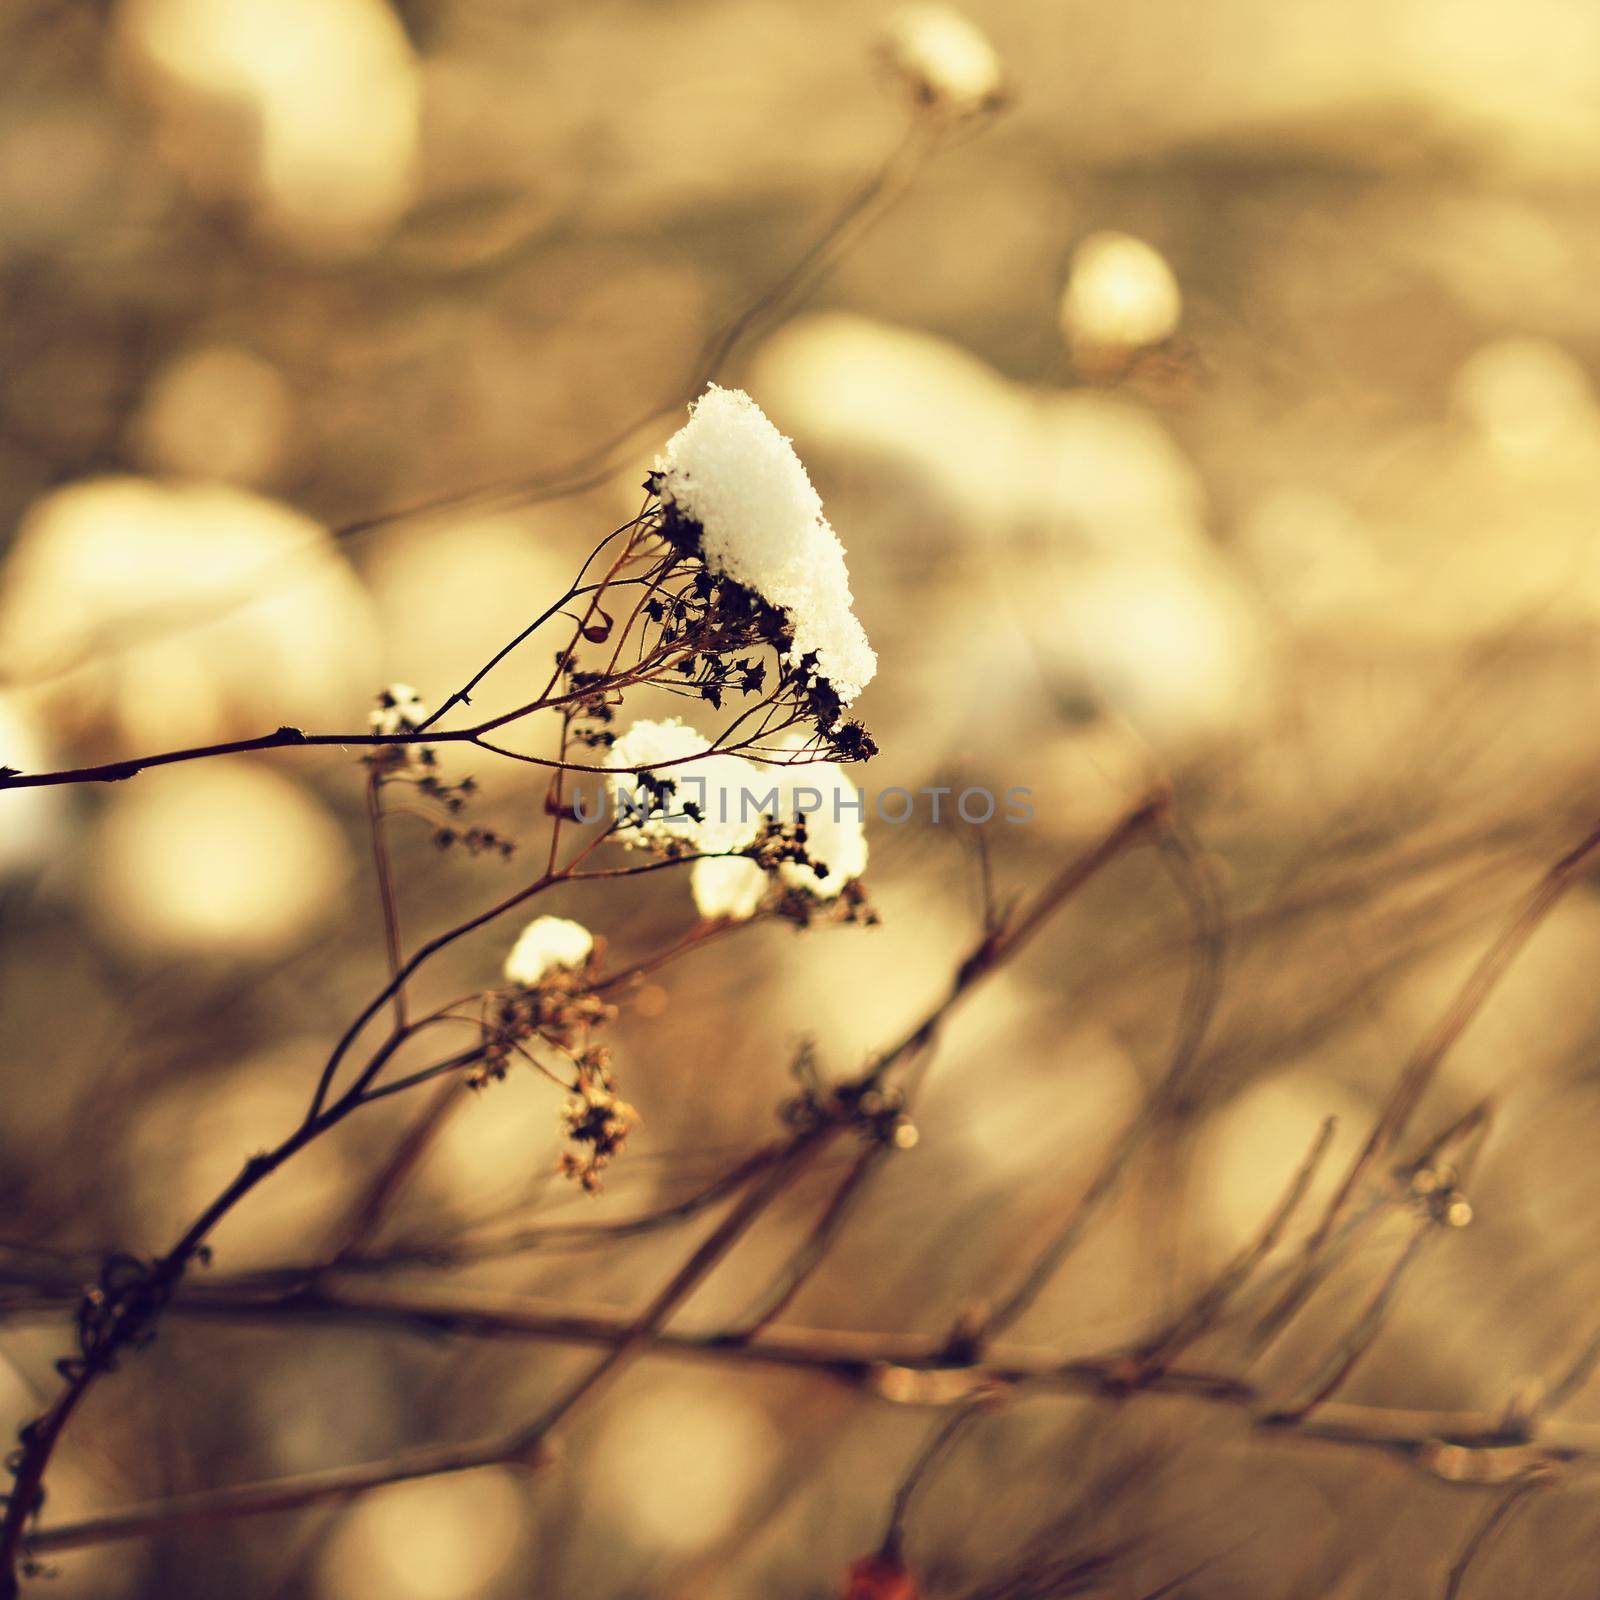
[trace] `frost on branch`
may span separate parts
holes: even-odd
[[[781,613],[787,630],[785,661],[811,680],[819,723],[829,732],[876,672],[877,659],[855,614],[843,548],[823,513],[820,499],[792,447],[745,392],[712,386],[691,407],[690,420],[669,440],[649,482],[667,510],[666,531],[676,544],[699,553],[709,572],[729,579]]]

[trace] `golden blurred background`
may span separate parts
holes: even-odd
[[[869,827],[875,928],[758,928],[672,967],[619,1024],[618,1071],[643,1123],[596,1201],[552,1179],[560,1141],[549,1089],[525,1074],[462,1103],[400,1200],[387,1237],[632,1215],[690,1191],[769,1136],[802,1040],[829,1072],[852,1070],[921,1015],[979,931],[985,871],[1003,897],[1037,884],[1161,780],[1227,892],[1224,999],[1182,1099],[1016,1335],[1031,1348],[1075,1356],[1136,1342],[1255,1235],[1329,1114],[1339,1126],[1298,1228],[1329,1195],[1405,1062],[1524,895],[1592,820],[1599,687],[1600,10],[1585,0],[973,1],[1008,79],[1005,109],[907,171],[823,271],[777,305],[723,368],[796,441],[842,538],[880,674],[857,708],[883,749],[862,783],[1031,788],[1030,825]],[[295,727],[361,729],[375,690],[398,678],[434,705],[559,592],[597,539],[626,517],[718,331],[759,303],[926,116],[883,63],[884,7],[829,0],[5,0],[0,27],[0,763],[37,771]],[[164,1247],[252,1150],[292,1127],[328,1045],[384,973],[357,753],[309,749],[172,767],[120,784],[0,793],[1,1282]],[[560,1467],[527,1480],[502,1467],[393,1485],[340,1505],[61,1554],[50,1595],[356,1599],[829,1596],[876,1539],[929,1413],[793,1371],[651,1353],[566,1438]],[[1263,1433],[1238,1409],[1188,1399],[1047,1394],[1018,1398],[968,1428],[924,1488],[907,1549],[926,1595],[1354,1597],[1441,1593],[1494,1495],[1389,1451]],[[891,1161],[783,1320],[802,1328],[935,1334],[997,1292],[1085,1184],[1165,1065],[1194,940],[1158,867],[1134,857],[1097,879],[949,1030],[917,1114],[919,1145]],[[1473,1217],[1415,1263],[1341,1401],[1498,1414],[1560,1377],[1595,1329],[1600,904],[1588,879],[1561,901],[1450,1054],[1416,1126],[1435,1131],[1487,1099],[1493,1123],[1468,1187]],[[93,1396],[53,1468],[46,1521],[468,1437],[528,1413],[585,1359],[570,1346],[176,1317]],[[235,1272],[312,1259],[407,1122],[394,1101],[312,1149],[221,1228],[216,1266]],[[1462,1593],[1553,1596],[1593,1592],[1591,1483],[1576,1464],[1541,1481],[1477,1554]],[[604,1251],[525,1250],[450,1272],[450,1284],[628,1311],[683,1248],[651,1234]],[[1292,1396],[1383,1280],[1411,1221],[1397,1204],[1250,1377]],[[439,854],[423,830],[396,833],[404,926],[419,938],[505,893],[518,866]],[[735,1319],[824,1205],[837,1162],[789,1193],[683,1314],[688,1328]],[[556,903],[634,960],[693,926],[684,884],[663,873]],[[0,1327],[0,1409],[10,1431],[52,1390],[65,1313],[17,1304]],[[483,785],[483,816],[537,854],[545,825],[536,774],[450,754]],[[509,935],[491,929],[440,961],[439,994],[494,983]],[[486,687],[485,712],[526,698],[516,670]],[[1561,1418],[1600,1426],[1600,1396],[1576,1393]]]

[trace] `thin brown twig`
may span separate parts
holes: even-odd
[[[579,1376],[514,1437],[528,1449],[534,1449],[579,1406],[593,1401],[630,1361],[645,1350],[673,1314],[760,1217],[770,1202],[824,1145],[834,1129],[824,1125],[797,1135],[779,1160],[753,1183],[743,1198],[693,1252],[591,1369]]]
[[[17,1566],[29,1522],[42,1503],[45,1476],[61,1437],[98,1381],[115,1369],[125,1350],[146,1340],[163,1310],[216,1227],[245,1198],[300,1151],[365,1104],[367,1089],[401,1041],[424,1024],[396,1027],[349,1090],[336,1101],[308,1116],[273,1149],[248,1157],[233,1180],[205,1207],[175,1244],[145,1270],[119,1299],[98,1307],[94,1324],[79,1323],[77,1354],[57,1364],[64,1383],[49,1406],[19,1432],[20,1446],[12,1461],[13,1483],[0,1524],[0,1600],[14,1600],[19,1590]]]
[[[1197,1059],[1220,997],[1226,930],[1217,888],[1197,848],[1174,823],[1166,806],[1155,815],[1160,856],[1189,911],[1195,932],[1195,953],[1178,1026],[1177,1039],[1160,1080],[1103,1159],[1091,1179],[1013,1287],[965,1336],[980,1343],[1001,1333],[1025,1315],[1082,1238],[1091,1220],[1122,1183],[1133,1157],[1160,1122]]]
[[[543,711],[561,710],[585,699],[594,690],[590,686],[556,693],[550,690],[536,698],[463,727],[445,729],[433,725],[436,716],[417,728],[389,732],[370,729],[332,733],[311,733],[288,725],[258,736],[183,747],[86,766],[30,773],[0,766],[0,790],[126,781],[145,771],[178,764],[278,749],[325,747],[368,749],[394,746],[460,744],[478,747],[548,770],[606,775],[613,769],[603,764],[546,758],[505,748],[488,739],[488,735]],[[652,681],[652,676],[671,664],[680,651],[657,652],[610,682],[617,689]],[[640,765],[636,771],[664,769],[703,758],[704,752]],[[591,586],[583,592],[591,593],[605,584]]]
[[[463,1445],[432,1445],[369,1464],[316,1471],[265,1482],[197,1491],[52,1528],[35,1528],[25,1542],[30,1555],[40,1555],[244,1517],[287,1512],[319,1505],[342,1503],[372,1489],[411,1479],[467,1471],[491,1465],[514,1465],[530,1471],[549,1464],[554,1454],[546,1448],[533,1453],[519,1451],[509,1439],[497,1437]]]
[[[959,966],[943,1000],[894,1045],[877,1057],[862,1086],[878,1082],[902,1057],[922,1051],[935,1036],[950,1011],[974,983],[1017,952],[1086,883],[1156,828],[1169,811],[1170,797],[1163,792],[1146,798],[1129,810],[1095,845],[1071,862],[1036,895],[1022,905],[1008,921],[988,930]]]
[[[368,822],[380,907],[386,957],[391,978],[397,977],[403,959],[398,904],[386,836],[381,774],[374,770],[369,773],[366,789]],[[407,1022],[406,994],[403,982],[395,988],[393,999],[395,1026],[403,1030]]]
[[[786,1310],[834,1245],[853,1207],[858,1203],[868,1180],[892,1147],[876,1140],[859,1151],[823,1211],[817,1217],[798,1248],[756,1300],[750,1311],[737,1322],[730,1338],[751,1339]]]
[[[1316,1259],[1347,1206],[1386,1153],[1402,1137],[1411,1116],[1454,1045],[1482,1009],[1512,964],[1600,847],[1599,824],[1551,866],[1477,962],[1456,995],[1403,1068],[1393,1090],[1319,1222],[1302,1249],[1302,1270],[1261,1324],[1264,1338],[1280,1330],[1304,1303],[1315,1280]]]
[[[419,731],[427,731],[458,705],[470,704],[472,692],[501,664],[584,590],[575,585],[486,660],[462,685],[451,693],[419,726]],[[611,541],[638,528],[649,510],[649,501],[635,517],[612,531],[593,550],[578,575],[579,586],[590,564]],[[595,589],[604,589],[616,575],[615,567]]]
[[[1429,1215],[1418,1220],[1399,1255],[1349,1332],[1339,1342],[1305,1398],[1277,1414],[1273,1420],[1288,1423],[1301,1422],[1342,1387],[1362,1359],[1376,1343],[1397,1298],[1405,1276],[1420,1257],[1423,1248],[1438,1236],[1439,1224]]]
[[[1600,1329],[1585,1341],[1578,1354],[1561,1377],[1556,1380],[1542,1397],[1538,1407],[1539,1411],[1556,1410],[1580,1393],[1587,1385],[1600,1365]]]
[[[1221,1317],[1230,1303],[1249,1282],[1277,1244],[1308,1191],[1329,1149],[1337,1125],[1334,1116],[1324,1119],[1306,1157],[1301,1161],[1280,1201],[1258,1233],[1222,1271],[1168,1326],[1141,1345],[1135,1358],[1143,1367],[1167,1363],[1204,1336]]]
[[[642,1342],[657,1353],[722,1363],[773,1365],[812,1373],[897,1403],[962,1408],[979,1397],[1032,1388],[1076,1393],[1122,1403],[1139,1395],[1236,1409],[1269,1438],[1366,1448],[1394,1455],[1453,1483],[1505,1485],[1507,1480],[1436,1468],[1440,1454],[1510,1458],[1518,1480],[1531,1469],[1573,1465],[1600,1466],[1600,1425],[1551,1424],[1529,1439],[1506,1431],[1503,1412],[1410,1410],[1329,1402],[1308,1418],[1289,1422],[1258,1387],[1226,1372],[1175,1365],[1131,1381],[1123,1352],[1071,1358],[997,1346],[975,1363],[952,1362],[944,1337],[772,1327],[753,1340],[731,1339],[720,1332],[690,1333],[662,1327]],[[192,1318],[273,1322],[302,1320],[366,1323],[422,1334],[640,1348],[639,1318],[482,1292],[372,1291],[321,1283],[294,1293],[267,1297],[218,1285],[193,1286],[174,1301],[173,1312]],[[63,1548],[159,1531],[164,1502],[39,1533],[39,1549]],[[237,1515],[293,1508],[270,1500],[251,1506],[254,1490],[241,1489]],[[487,1447],[467,1465],[508,1458],[509,1438]],[[391,1481],[382,1463],[365,1469],[372,1484]],[[187,1520],[185,1497],[179,1497],[175,1522]],[[407,1457],[407,1475],[416,1475],[415,1458]]]
[[[87,1393],[163,1308],[215,1226],[262,1181],[304,1147],[367,1102],[384,1067],[411,1030],[396,1026],[337,1100],[328,1100],[337,1071],[354,1041],[401,984],[435,953],[571,874],[571,866],[556,875],[545,874],[493,906],[422,945],[348,1026],[325,1064],[307,1118],[275,1149],[251,1158],[152,1270],[148,1282],[149,1301],[139,1319],[111,1325],[66,1370],[66,1384],[52,1405],[25,1430],[12,1493],[0,1526],[0,1600],[11,1600],[16,1592],[16,1565],[29,1522],[41,1499],[44,1475],[59,1440]],[[513,1438],[531,1450],[571,1411],[597,1393],[614,1374],[649,1345],[669,1317],[763,1211],[768,1202],[838,1129],[841,1099],[822,1121],[796,1131],[764,1170],[757,1168],[748,1192],[629,1327],[629,1333]],[[1016,952],[1084,882],[1168,812],[1163,796],[1135,808],[1101,842],[1067,868],[1005,926],[988,932],[958,970],[947,994],[901,1042],[872,1061],[852,1086],[856,1096],[879,1085],[899,1059],[920,1053],[933,1041],[945,1017],[977,982]]]
[[[869,178],[790,268],[707,340],[688,379],[601,444],[540,473],[444,493],[346,521],[330,529],[332,539],[342,542],[395,523],[499,503],[528,505],[567,497],[604,482],[625,461],[638,434],[694,397],[721,369],[737,348],[783,309],[798,302],[823,276],[848,245],[908,192],[925,161],[956,142],[935,126],[913,123]],[[120,637],[85,648],[32,674],[26,681],[39,682],[63,676],[101,656],[210,623],[259,598],[259,586],[252,585],[248,593],[229,603],[154,610],[125,624]],[[466,687],[466,693],[535,630],[536,622],[488,663]],[[111,776],[96,776],[98,769],[79,769],[89,775],[59,781],[114,781]],[[23,681],[0,673],[0,681]]]
[[[992,1394],[980,1392],[956,1407],[934,1424],[924,1442],[901,1479],[892,1501],[884,1535],[878,1548],[881,1558],[898,1563],[903,1557],[906,1524],[916,1496],[935,1468],[948,1454],[960,1436],[974,1420],[993,1409],[1001,1390]]]
[[[388,1159],[369,1182],[334,1236],[338,1242],[333,1259],[336,1264],[359,1254],[380,1227],[395,1198],[437,1138],[446,1120],[461,1102],[465,1087],[461,1078],[451,1078],[416,1117]]]
[[[1472,1531],[1447,1576],[1442,1600],[1459,1600],[1472,1567],[1496,1534],[1534,1491],[1547,1486],[1551,1480],[1547,1472],[1535,1470],[1506,1489],[1491,1505]]]

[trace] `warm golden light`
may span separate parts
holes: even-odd
[[[0,1423],[2,1600],[1051,1600],[1068,1592],[1181,1600],[1561,1600],[1594,1592],[1589,1469],[1600,1460],[1600,1167],[1600,533],[1600,6],[1593,0],[777,3],[773,0],[0,0]]]
[[[596,1476],[611,1485],[622,1531],[659,1551],[684,1552],[699,1549],[735,1527],[747,1503],[758,1493],[763,1476],[775,1465],[779,1442],[775,1431],[749,1403],[704,1377],[661,1378],[643,1390],[597,1441]]]
[[[76,483],[46,495],[29,508],[6,559],[0,595],[0,650],[15,671],[54,678],[88,660],[93,665],[61,682],[57,694],[63,717],[80,724],[100,710],[132,744],[171,744],[248,732],[293,719],[319,720],[361,704],[376,673],[373,631],[367,597],[318,524],[284,505],[231,486],[110,477]]]
[[[1150,245],[1131,235],[1106,231],[1085,239],[1075,250],[1060,305],[1061,327],[1071,342],[1090,347],[1133,348],[1160,343],[1176,331],[1183,310],[1178,282],[1164,258]]]
[[[323,1553],[315,1590],[320,1600],[367,1600],[378,1593],[400,1600],[475,1600],[500,1593],[506,1570],[521,1542],[526,1518],[526,1485],[512,1472],[491,1469],[393,1485],[366,1498],[346,1513]]]
[[[292,427],[293,405],[281,373],[270,363],[240,347],[208,344],[181,353],[154,378],[134,426],[136,442],[153,471],[196,479],[219,479],[253,487],[267,480],[282,466]]]
[[[413,55],[392,11],[378,0],[126,0],[119,13],[129,54],[152,73],[162,112],[172,119],[170,148],[202,184],[245,187],[270,225],[312,252],[358,245],[392,222],[410,195],[416,151],[420,99]],[[210,138],[190,137],[209,126]]]
[[[337,904],[348,866],[343,838],[330,815],[303,787],[269,768],[239,762],[182,773],[154,772],[113,800],[99,829],[90,892],[99,920],[132,953],[262,957],[281,951],[328,917]]]

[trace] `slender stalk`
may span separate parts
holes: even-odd
[[[550,1453],[520,1454],[507,1439],[494,1438],[459,1446],[432,1445],[376,1463],[311,1472],[266,1482],[199,1491],[54,1528],[38,1529],[27,1537],[28,1553],[41,1555],[245,1517],[301,1510],[312,1506],[342,1503],[371,1489],[412,1479],[471,1470],[487,1466],[515,1464],[530,1471],[549,1463]]]
[[[391,861],[384,828],[385,817],[382,792],[383,778],[374,770],[369,774],[367,786],[367,813],[383,928],[385,951],[391,978],[396,977],[402,962],[399,914]],[[403,984],[396,987],[392,997],[396,1029],[405,1029],[407,1021],[405,992]]]

